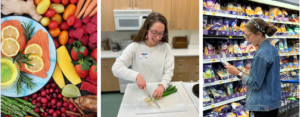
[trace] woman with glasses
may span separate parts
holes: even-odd
[[[251,66],[250,73],[243,70],[239,70],[235,67],[231,65],[225,66],[230,74],[235,75],[242,80],[242,83],[247,86],[246,103],[246,109],[250,111],[254,114],[254,117],[277,117],[278,109],[281,104],[281,95],[280,72],[280,57],[277,50],[264,35],[268,35],[270,38],[278,29],[273,25],[264,21],[264,20],[258,18],[254,18],[246,23],[244,31],[247,41],[254,45],[258,45],[258,48],[253,58]]]
[[[168,36],[167,21],[165,17],[159,13],[150,13],[147,17],[143,25],[133,40],[133,42],[125,48],[121,56],[117,59],[112,68],[112,71],[115,76],[123,79],[136,82],[137,86],[141,89],[146,90],[146,82],[160,82],[157,89],[152,94],[153,98],[161,98],[164,91],[168,86],[169,82],[170,82],[173,75],[174,65],[174,57],[172,51],[168,42]],[[132,64],[132,70],[127,68]]]

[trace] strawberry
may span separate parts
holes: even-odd
[[[88,56],[88,51],[86,47],[81,45],[83,44],[79,41],[75,41],[72,43],[73,44],[68,47],[73,49],[71,51],[71,58],[72,56],[73,60],[78,61],[79,60],[77,56],[80,54],[83,54],[85,58],[86,57]]]
[[[93,50],[90,55],[96,62],[97,60],[97,48]]]
[[[83,54],[78,54],[79,61],[73,61],[71,62],[75,65],[75,69],[78,75],[82,78],[87,78],[89,75],[90,65],[92,65],[92,63],[88,61],[93,60],[93,58],[89,57],[90,56],[84,58]]]
[[[97,80],[97,63],[95,60],[94,63],[91,67],[89,71],[89,75],[90,79],[95,80]]]

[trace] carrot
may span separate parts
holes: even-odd
[[[97,13],[97,6],[96,6],[89,15],[89,17],[91,17],[95,14]]]
[[[93,0],[89,5],[86,10],[83,17],[84,17],[90,14],[95,6],[97,6],[97,0]]]
[[[91,1],[92,0],[87,0],[84,5],[79,14],[78,13],[78,17],[77,15],[76,18],[80,18],[83,14],[87,8]]]
[[[77,4],[75,14],[74,14],[76,18],[78,14],[81,9],[81,7],[82,7],[84,2],[86,1],[84,0],[79,0]]]

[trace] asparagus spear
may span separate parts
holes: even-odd
[[[16,100],[27,106],[28,106],[34,109],[36,106],[37,105],[32,105],[32,104],[22,99],[18,98],[13,98]]]
[[[4,100],[15,105],[19,107],[24,111],[29,113],[35,116],[40,117],[40,115],[34,112],[33,109],[32,109],[29,107],[23,105],[19,103],[12,99],[8,98],[4,96],[1,96],[1,98],[6,99]]]
[[[5,105],[11,108],[24,114],[25,115],[27,115],[26,112],[25,112],[19,108],[19,107],[5,101],[2,101],[5,99],[1,99],[1,104],[4,105]]]
[[[20,112],[12,109],[7,106],[2,104],[1,107],[2,109],[7,111],[11,113],[11,114],[15,114],[21,116],[19,117],[23,117],[26,115],[24,115]]]
[[[6,111],[7,110],[1,109],[1,112],[7,115],[9,115],[13,117],[17,117],[17,115],[11,113]]]

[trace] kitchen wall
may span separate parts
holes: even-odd
[[[174,31],[169,31],[169,43],[172,44],[172,41],[173,37],[180,36],[187,36],[189,41],[189,45],[199,45],[199,30],[172,30]],[[117,32],[101,32],[101,40],[108,39],[109,39],[109,42],[115,41],[120,44],[121,40],[126,39],[131,39],[131,35],[135,35],[139,32],[137,31],[133,31],[121,32],[115,31]]]

